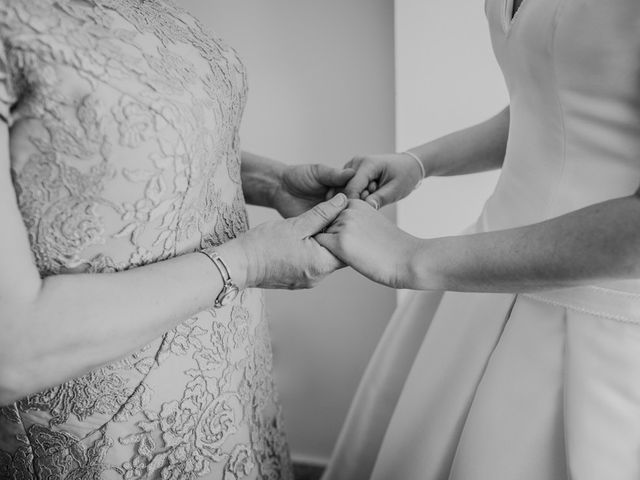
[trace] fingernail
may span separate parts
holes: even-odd
[[[366,201],[371,205],[374,209],[379,210],[380,206],[378,201],[376,200],[378,199],[368,197]]]
[[[346,201],[346,197],[343,193],[339,193],[332,198],[330,202],[333,205],[338,207],[344,205]]]

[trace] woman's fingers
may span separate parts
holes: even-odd
[[[392,181],[382,186],[377,190],[366,197],[365,201],[376,209],[380,209],[382,207],[392,203],[397,200],[397,188],[398,181]]]
[[[365,190],[372,181],[377,180],[380,176],[382,171],[380,166],[373,162],[368,162],[366,161],[361,163],[357,169],[355,174],[346,185],[344,191],[348,198],[360,198],[360,194]]]
[[[371,181],[367,187],[366,189],[361,192],[360,197],[361,200],[365,200],[373,193],[377,190],[378,185],[376,181]]]
[[[338,248],[338,235],[331,233],[320,233],[314,237],[318,244],[327,250],[339,260],[342,264],[344,261],[341,257],[341,253]]]
[[[356,200],[349,200],[348,207],[344,209],[336,217],[332,223],[314,237],[319,243],[327,248],[335,254],[338,253],[338,240],[344,239],[349,225],[353,226],[354,218],[354,212],[370,210],[371,206],[362,201]]]
[[[363,158],[359,156],[355,156],[357,157],[354,157],[346,163],[343,167],[343,168],[348,169],[352,169],[357,170],[357,169],[359,165],[363,160]]]
[[[332,187],[328,189],[326,194],[325,197],[325,201],[327,201],[334,197],[336,194],[336,189]]]
[[[381,206],[378,199],[377,198],[370,195],[365,199],[364,200],[372,207],[377,210],[378,210],[382,207]]]
[[[316,180],[321,184],[328,187],[343,187],[356,173],[354,169],[348,168],[340,169],[334,168],[321,164],[316,164],[314,167]]]
[[[304,237],[310,237],[320,232],[330,225],[338,216],[347,205],[347,200],[344,194],[339,193],[330,200],[317,205],[310,210],[295,218],[294,221],[297,227],[301,232]]]

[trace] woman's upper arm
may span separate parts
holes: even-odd
[[[34,264],[27,233],[18,205],[15,191],[11,178],[11,167],[9,141],[9,129],[6,122],[0,120],[0,223],[2,231],[0,238],[0,322],[4,324],[7,304],[13,303],[29,302],[35,299],[40,289],[41,281],[38,270]]]
[[[10,50],[4,37],[0,37],[0,233],[0,325],[7,326],[5,322],[11,320],[10,305],[19,305],[25,302],[31,302],[38,294],[41,283],[39,273],[34,263],[26,228],[19,209],[11,174],[10,129],[12,123],[11,110],[19,99],[13,81],[14,72],[11,66]]]

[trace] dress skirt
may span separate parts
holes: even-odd
[[[640,295],[596,287],[582,287],[535,294],[508,294],[416,292],[398,309],[368,368],[350,412],[325,480],[347,479],[460,480],[569,480],[640,479]],[[417,323],[415,315],[421,315],[424,320]]]

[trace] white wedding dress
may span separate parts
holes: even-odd
[[[503,294],[417,292],[395,313],[363,379],[324,480],[636,480],[640,478],[640,280],[608,282],[581,287],[533,293]],[[487,0],[486,7],[494,50],[505,76],[510,96],[511,115],[508,146],[501,177],[476,226],[476,231],[496,230],[536,223],[600,202],[634,194],[640,184],[640,2],[636,0],[525,0],[514,17],[512,0]]]

